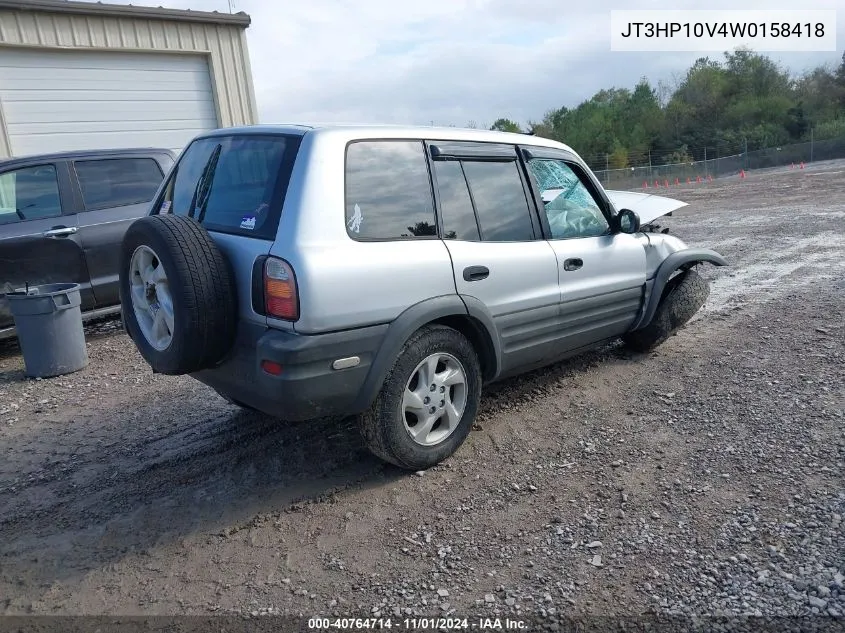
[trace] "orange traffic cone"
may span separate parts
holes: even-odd
[[[697,175],[697,179],[696,181],[697,183],[701,183],[702,181],[700,174],[698,177]]]
[[[659,188],[659,181],[657,180],[654,181],[654,186],[655,188]]]
[[[713,175],[708,174],[707,179],[708,177],[708,182],[712,182],[713,181],[712,176]]]
[[[805,168],[804,163],[802,160],[800,164],[800,169],[804,169]]]
[[[691,184],[691,180],[689,176],[687,178],[687,183],[688,185]]]
[[[794,161],[791,165],[791,169],[795,169],[795,166]]]
[[[676,177],[675,181],[675,185],[679,185],[680,184],[679,180],[680,179]]]
[[[740,178],[743,179],[746,177],[745,171],[742,168],[740,171]]]
[[[669,188],[669,183],[668,179],[665,179],[664,182],[664,186],[667,188]]]

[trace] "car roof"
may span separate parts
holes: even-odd
[[[114,158],[118,157],[157,154],[166,154],[175,159],[176,155],[172,150],[163,148],[125,148],[121,149],[99,149],[57,152],[41,154],[23,155],[6,158],[0,158],[0,167],[7,167],[19,163],[29,163],[35,161],[51,161],[81,158]]]
[[[327,123],[295,124],[261,124],[223,128],[200,135],[200,137],[227,136],[243,134],[282,134],[286,135],[325,134],[340,134],[348,138],[406,138],[433,139],[459,141],[475,141],[539,146],[562,149],[575,153],[571,147],[551,139],[525,134],[469,128],[381,124]]]

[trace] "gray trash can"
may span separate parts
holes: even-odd
[[[58,283],[19,289],[6,295],[15,323],[19,343],[23,354],[27,377],[50,377],[76,372],[89,363],[82,321],[80,287],[77,283]]]

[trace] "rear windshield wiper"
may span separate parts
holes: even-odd
[[[219,157],[222,150],[222,145],[217,144],[208,159],[201,175],[198,181],[192,198],[188,213],[189,217],[193,217],[197,208],[201,209],[197,221],[202,222],[208,202],[212,183]]]

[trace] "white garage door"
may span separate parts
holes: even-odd
[[[17,156],[66,150],[138,147],[161,147],[180,151],[196,134],[218,127],[209,70],[205,56],[94,51],[6,50],[0,56],[0,101],[13,154]]]

